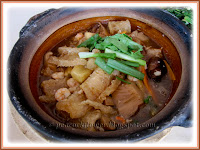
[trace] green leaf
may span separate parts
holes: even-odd
[[[153,97],[149,96],[145,99],[144,98],[144,103],[147,104],[148,104],[150,100],[150,99]]]
[[[110,58],[115,59],[116,58],[116,54],[112,53],[99,53],[85,52],[79,52],[78,54],[80,58],[84,58],[97,57]]]
[[[117,79],[125,83],[130,84],[132,83],[130,82],[129,82],[117,76],[116,77]]]
[[[91,50],[90,51],[94,48],[97,43],[97,41],[101,40],[101,36],[100,38],[99,34],[95,34],[95,35],[91,37],[76,47],[79,47],[77,48],[82,47],[87,47]]]
[[[103,58],[99,57],[97,57],[95,61],[95,64],[98,65],[98,66],[109,74],[111,74],[114,70],[114,69],[107,65]]]
[[[116,51],[111,50],[107,48],[105,49],[105,53],[115,53],[116,55],[116,57],[123,59],[128,61],[137,63],[143,66],[147,65],[146,64],[146,61],[141,59],[135,59],[135,58],[123,53]]]
[[[192,24],[192,19],[190,17],[186,16],[184,18],[185,22],[186,21],[191,24]]]
[[[111,59],[108,59],[107,64],[109,66],[112,68],[113,68],[119,71],[134,77],[140,80],[143,80],[144,78],[144,74],[137,70],[124,64],[119,62],[119,61]]]

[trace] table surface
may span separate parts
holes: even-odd
[[[20,29],[24,26],[29,19],[30,17],[34,16],[34,15],[44,11],[45,10],[49,7],[45,7],[41,8],[41,7],[31,9],[29,8],[25,8],[13,7],[12,9],[11,7],[7,13],[7,31],[6,31],[8,43],[7,47],[7,51],[9,54],[11,50],[18,39],[19,37],[19,33]],[[21,119],[23,120],[18,114],[14,116],[12,115],[13,113],[13,106],[12,106],[8,109],[10,110],[8,116],[8,126],[10,126],[6,129],[9,129],[8,135],[7,135],[10,142],[24,142],[22,143],[29,142],[33,142],[34,140],[30,138],[30,134],[29,136],[20,129],[19,121],[16,121],[16,119]],[[182,143],[188,142],[191,140],[193,127],[188,128],[178,127],[173,127],[171,130],[163,134],[164,137],[155,142],[165,143],[182,142],[184,142]],[[34,134],[34,129],[32,133],[34,138],[38,136],[35,132],[35,136]],[[165,137],[164,134],[168,134]],[[150,139],[151,142],[154,139]],[[155,137],[154,140],[156,139]]]

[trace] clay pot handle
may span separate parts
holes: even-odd
[[[37,21],[38,20],[44,17],[49,14],[50,14],[56,10],[57,9],[49,9],[41,13],[37,14],[29,19],[29,20],[25,25],[20,31],[19,35],[20,37],[24,35],[23,34],[27,31],[28,31],[28,29],[32,26],[34,26]]]

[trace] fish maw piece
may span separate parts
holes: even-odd
[[[89,77],[82,83],[80,87],[81,87],[81,89],[85,92],[87,99],[93,100],[93,101],[97,99],[99,96],[110,84],[111,79],[112,75],[110,75],[103,71],[101,68],[97,68],[90,76],[91,77]]]
[[[58,59],[57,66],[60,67],[70,67],[78,65],[86,65],[87,64],[87,60],[79,58],[76,58],[72,60]]]
[[[71,118],[73,119],[83,117],[91,107],[87,105],[82,103],[86,98],[84,94],[84,93],[79,94],[76,92],[74,93],[67,99],[63,101],[60,101],[56,103],[56,108],[59,110],[65,111],[65,112],[69,113]]]
[[[100,110],[95,110],[91,111],[88,111],[86,114],[81,120],[82,123],[86,124],[86,129],[89,131],[96,131],[94,127],[95,127],[95,124],[97,120],[101,118],[101,114]]]
[[[58,49],[58,53],[62,55],[65,54],[65,55],[68,54],[70,55],[77,54],[80,52],[89,52],[89,49],[84,47],[79,48],[75,48],[63,46],[64,47],[59,47]]]
[[[108,23],[108,27],[111,34],[120,33],[128,33],[126,34],[131,33],[131,25],[129,21],[130,20],[125,20],[127,21],[109,21]]]
[[[123,84],[118,87],[118,88],[112,95],[113,102],[114,102],[118,110],[120,115],[127,119],[134,115],[137,110],[138,110],[138,106],[142,104],[143,103],[143,99],[144,97],[142,93],[139,89],[135,84],[136,83],[133,83],[129,84]]]
[[[106,106],[98,102],[93,101],[89,100],[85,100],[87,101],[83,101],[82,104],[86,104],[93,107],[93,108],[101,110],[102,113],[105,114],[116,114],[117,113],[112,107],[108,106]]]
[[[41,85],[42,89],[45,94],[45,95],[50,96],[54,96],[56,91],[61,88],[63,88],[68,87],[67,82],[67,78],[62,78],[64,79],[55,79],[57,80],[52,79],[46,80],[41,83]]]
[[[121,81],[117,79],[116,80],[112,80],[111,83],[112,84],[108,86],[100,95],[97,100],[98,101],[102,103],[103,103],[104,100],[106,100],[106,97],[113,93],[118,87],[121,83]]]

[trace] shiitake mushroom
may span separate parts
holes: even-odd
[[[154,57],[150,58],[150,59],[147,64],[147,73],[149,77],[150,78],[154,81],[156,82],[160,82],[162,77],[167,73],[167,69],[164,62],[161,58],[157,57]]]

